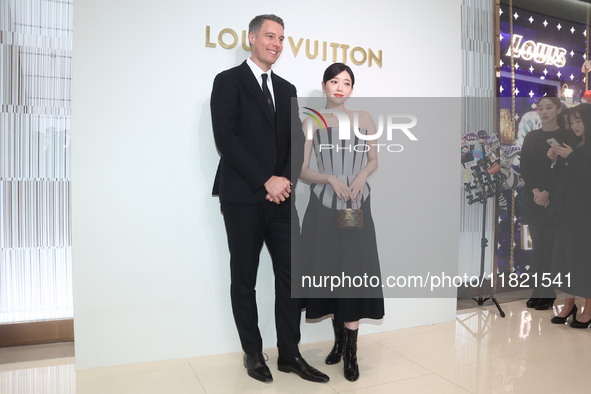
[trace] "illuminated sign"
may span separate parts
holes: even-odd
[[[564,48],[551,45],[540,42],[537,43],[532,40],[528,40],[522,43],[523,35],[513,34],[511,45],[507,52],[506,56],[511,56],[511,52],[513,52],[514,59],[521,58],[528,61],[532,60],[540,64],[552,65],[560,68],[566,66],[566,58],[567,50]]]

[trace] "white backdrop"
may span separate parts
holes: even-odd
[[[76,361],[78,369],[240,351],[240,347],[230,308],[228,251],[219,204],[210,192],[218,160],[211,129],[209,99],[213,78],[220,71],[238,64],[249,55],[238,46],[231,49],[205,47],[205,26],[211,26],[211,40],[216,42],[219,31],[228,27],[241,34],[253,15],[272,12],[285,18],[287,36],[346,44],[383,51],[383,67],[355,66],[357,96],[459,96],[461,81],[460,0],[445,0],[427,3],[402,0],[327,3],[304,1],[267,7],[263,2],[172,0],[168,1],[144,0],[76,0],[74,16],[72,162],[73,188],[73,266]],[[383,322],[368,322],[361,325],[361,334],[452,320],[455,315],[455,299],[388,299]],[[287,42],[274,71],[297,85],[299,96],[318,95],[323,70],[332,62],[306,58],[304,45],[295,59]],[[275,345],[272,274],[268,255],[264,252],[259,272],[258,291],[260,324],[266,348]],[[331,337],[330,322],[315,324],[302,323],[302,342],[313,342]],[[459,198],[457,184],[451,183],[449,193]],[[459,228],[452,220],[450,232]]]

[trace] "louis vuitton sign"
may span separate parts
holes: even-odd
[[[350,62],[356,65],[366,65],[369,67],[375,66],[382,68],[383,59],[382,50],[375,51],[370,48],[365,48],[346,44],[287,36],[284,44],[292,53],[294,57],[305,55],[307,58],[312,60],[319,59],[323,61],[339,62],[346,63]],[[246,30],[238,32],[230,28],[225,28],[218,31],[213,30],[209,25],[205,27],[205,46],[211,48],[220,47],[226,49],[231,49],[239,47],[246,51],[250,51],[250,45],[248,39],[248,34]]]

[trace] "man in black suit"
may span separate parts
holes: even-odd
[[[292,173],[292,150],[294,154],[294,170],[299,169],[303,152],[303,134],[298,119],[291,120],[292,98],[297,96],[295,87],[272,72],[271,68],[283,50],[284,28],[282,19],[274,15],[259,15],[249,23],[249,39],[252,50],[251,57],[238,66],[218,74],[214,80],[211,102],[212,123],[216,145],[221,156],[212,194],[219,195],[225,224],[231,258],[231,298],[234,317],[244,353],[244,363],[249,376],[266,383],[273,380],[262,353],[262,338],[259,332],[255,288],[260,251],[264,242],[271,256],[275,278],[275,315],[279,354],[278,369],[283,372],[295,372],[304,379],[317,382],[329,381],[327,376],[307,364],[298,351],[300,316],[298,301],[291,298],[291,184],[296,182],[300,172]],[[296,224],[294,231],[300,230]]]

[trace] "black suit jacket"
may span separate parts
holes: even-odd
[[[241,203],[258,203],[264,201],[267,192],[263,185],[272,175],[283,176],[295,183],[299,175],[303,158],[303,148],[304,138],[299,120],[297,104],[292,103],[292,97],[297,97],[296,87],[272,72],[272,81],[275,101],[276,115],[272,114],[268,107],[261,88],[246,61],[238,66],[222,72],[214,80],[210,104],[211,108],[213,132],[217,148],[221,156],[213,187],[213,195],[219,195],[221,201]],[[296,116],[292,117],[292,110]]]

